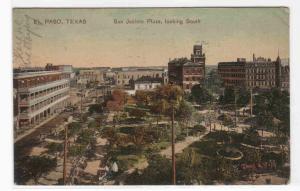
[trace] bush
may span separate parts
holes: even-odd
[[[54,154],[53,153],[64,151],[63,150],[64,147],[62,143],[50,143],[46,146],[48,150],[48,153]]]
[[[135,127],[123,127],[118,130],[122,133],[129,134],[133,134],[135,131]]]
[[[131,124],[141,123],[145,121],[144,119],[140,118],[125,118],[123,119],[122,119],[119,121],[120,123]]]
[[[73,122],[69,124],[68,125],[68,133],[71,137],[72,136],[78,133],[81,128],[81,124],[77,122]],[[62,131],[63,133],[64,135],[64,131]]]
[[[133,109],[129,111],[129,115],[136,118],[141,118],[145,117],[147,113],[146,112],[146,111],[141,109],[135,108],[133,108]]]
[[[98,127],[98,125],[96,121],[91,121],[90,123],[89,121],[88,128],[94,129]]]
[[[86,145],[95,141],[94,133],[93,131],[89,129],[87,129],[83,130],[82,132],[80,132],[76,141],[78,143]]]
[[[201,125],[197,124],[199,125],[195,125],[194,128],[196,131],[201,132],[205,132],[206,130],[205,126]]]
[[[142,156],[134,155],[120,155],[116,157],[117,159],[117,163],[119,167],[119,168],[121,171],[125,171],[129,169],[130,168],[134,167],[134,165],[140,160],[138,159]]]
[[[177,136],[176,137],[176,141],[183,141],[185,138],[185,134],[181,134]]]
[[[103,113],[103,105],[101,104],[94,104],[90,106],[88,110],[89,112],[90,113]]]
[[[16,163],[15,170],[15,179],[16,183],[21,184],[25,184],[25,182],[32,178],[34,179],[35,183],[37,183],[39,176],[40,178],[43,174],[47,173],[53,169],[57,166],[57,159],[44,156],[28,156],[23,158],[21,158],[23,159]]]
[[[215,141],[210,141],[210,140],[208,141],[198,141],[191,144],[190,147],[195,148],[195,152],[196,151],[200,154],[211,156],[216,156],[216,151],[221,147],[217,145]]]
[[[75,146],[71,146],[69,149],[68,155],[72,156],[73,157],[80,156],[84,154],[85,150],[85,146],[83,145],[73,145]]]
[[[171,171],[172,173],[171,166],[171,161],[159,155],[152,155],[154,156],[149,156],[148,160],[149,166],[140,173],[136,171],[128,176],[125,183],[131,185],[170,185],[171,183]]]

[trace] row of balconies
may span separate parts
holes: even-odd
[[[42,84],[39,86],[34,87],[30,88],[19,88],[18,91],[20,93],[30,93],[30,94],[46,90],[54,87],[68,83],[69,83],[69,79],[61,79],[63,80],[59,80],[57,81],[51,82],[44,84]]]
[[[50,104],[63,97],[69,94],[63,93],[61,94],[60,94],[50,98],[51,99],[44,100],[44,101],[39,103],[35,105],[30,107],[31,112],[33,112]]]
[[[48,109],[56,104],[65,100],[70,97],[68,96],[70,95],[66,95],[62,97],[61,97],[56,100],[54,100],[48,104],[44,104],[41,106],[40,106],[33,111],[28,108],[29,109],[25,110],[24,111],[19,113],[19,118],[22,119],[26,119],[31,118],[36,115]]]
[[[19,105],[22,106],[29,106],[39,103],[48,99],[62,93],[67,92],[69,91],[69,87],[67,86],[68,87],[64,87],[64,88],[53,91],[49,91],[48,93],[43,93],[37,96],[31,96],[28,98],[27,98],[20,100]]]
[[[46,100],[44,100],[44,101],[31,106],[25,106],[26,107],[25,108],[29,108],[28,109],[24,109],[24,108],[24,106],[21,106],[20,107],[21,112],[24,113],[33,112],[47,105],[52,103],[60,98],[66,96],[64,95],[68,95],[66,93],[62,93],[62,94],[57,95]]]

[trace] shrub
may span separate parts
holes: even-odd
[[[103,113],[103,105],[101,104],[94,104],[88,107],[90,108],[88,109],[89,113]]]
[[[185,138],[185,134],[181,134],[177,136],[176,137],[176,141],[183,141]]]
[[[73,157],[80,156],[84,154],[85,150],[85,146],[83,145],[73,145],[75,146],[71,146],[69,149],[68,155],[72,156]]]
[[[64,148],[62,143],[50,143],[46,146],[48,150],[48,154],[49,153],[53,154],[54,153],[63,151],[63,147]]]
[[[44,174],[55,168],[57,165],[57,159],[44,156],[28,156],[26,157],[25,157],[17,163],[16,162],[15,171],[15,181],[20,184],[23,184],[30,179],[31,179],[32,177],[37,185],[38,178],[42,176]]]

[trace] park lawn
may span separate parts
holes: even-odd
[[[191,144],[187,149],[189,149],[193,148],[195,151],[201,155],[203,155],[211,157],[215,157],[217,155],[216,152],[217,150],[221,148],[221,146],[217,145],[215,141],[209,140],[203,140],[201,141],[197,141]]]
[[[170,141],[163,141],[156,143],[147,145],[146,147],[148,148],[144,150],[147,150],[148,149],[158,152],[161,150],[165,149],[172,144],[171,143]]]
[[[121,171],[125,171],[132,168],[138,168],[139,164],[145,162],[147,160],[145,156],[143,155],[135,155],[129,154],[131,155],[120,155],[116,157],[117,161],[118,161],[119,167]]]
[[[133,109],[139,109],[145,111],[150,111],[150,109],[148,108],[135,105],[125,105],[124,108],[124,110],[128,112],[129,111]]]

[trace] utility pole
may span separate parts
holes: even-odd
[[[66,168],[67,152],[68,136],[68,127],[66,124],[65,130],[65,134],[64,149],[64,153],[63,168],[63,182],[65,186],[67,182],[66,177],[66,170],[67,170]]]
[[[176,169],[175,154],[175,135],[174,120],[174,102],[172,105],[172,184],[175,185],[176,185]]]
[[[210,100],[209,114],[209,121],[210,131],[211,133],[211,127],[212,129],[211,123],[212,113],[211,115],[212,103],[212,97]]]
[[[83,94],[81,92],[80,97],[81,97],[80,102],[80,114],[82,114],[82,100]]]
[[[96,105],[98,102],[98,85],[96,88]]]
[[[235,129],[237,126],[237,106],[236,108],[237,101],[236,88],[234,90],[234,94],[235,98],[234,96],[234,102],[235,116]]]
[[[252,87],[250,90],[250,115],[252,118],[253,114],[253,96]]]

